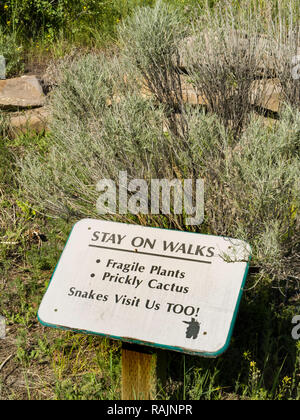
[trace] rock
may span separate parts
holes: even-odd
[[[185,38],[178,44],[179,59],[174,57],[174,61],[177,66],[186,73],[189,63],[189,57],[193,50],[195,49],[196,37],[192,36],[190,36]]]
[[[49,111],[44,107],[40,108],[13,113],[10,118],[9,129],[9,133],[10,137],[14,138],[22,134],[30,132],[40,133],[48,130],[48,125],[50,117]]]
[[[45,101],[45,96],[43,92],[42,88],[38,80],[35,76],[23,76],[21,77],[4,80],[0,80],[0,108],[5,109],[18,109],[36,107],[40,107],[44,105]]]
[[[181,76],[182,96],[183,102],[192,105],[206,105],[207,103],[205,97],[201,96],[197,91],[193,85],[187,81],[187,77],[185,76]]]
[[[206,105],[206,101],[200,95],[196,93],[195,89],[183,89],[182,94],[183,102],[192,105]]]
[[[232,45],[238,46],[243,51],[248,51],[255,56],[257,62],[256,71],[253,75],[253,79],[261,77],[275,77],[276,61],[273,55],[274,45],[276,45],[275,41],[263,35],[257,36],[255,42],[255,46],[251,46],[247,34],[241,31],[233,31],[230,35],[232,40]],[[190,36],[183,39],[179,45],[179,60],[175,62],[183,72],[188,73],[191,57],[193,57],[193,51],[196,51],[204,43],[204,48],[208,49],[213,40],[215,43],[220,42],[226,42],[224,41],[219,41],[217,34],[208,33],[204,33],[202,38],[198,39],[194,36]]]
[[[277,113],[280,107],[282,90],[281,85],[279,79],[275,78],[276,79],[268,79],[256,80],[252,83],[251,104]]]
[[[192,84],[187,81],[187,77],[185,75],[181,75],[180,78],[181,87],[182,91],[182,97],[183,103],[189,104],[192,105],[206,105],[207,103],[205,99],[201,96],[193,86]],[[146,99],[153,97],[153,95],[147,84],[146,80],[142,85],[141,92],[141,96]],[[174,93],[174,100],[176,103],[176,96]]]
[[[261,80],[253,80],[251,88],[251,104],[258,107],[277,113],[279,110],[281,99],[281,93],[282,91],[279,79],[263,79]],[[207,101],[205,97],[201,96],[193,86],[185,81],[182,81],[182,88],[183,102],[193,105],[207,105]]]

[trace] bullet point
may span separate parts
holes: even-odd
[[[93,273],[89,276],[93,278],[95,277],[95,274]]]

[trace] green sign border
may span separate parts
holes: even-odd
[[[241,287],[231,322],[229,331],[225,345],[221,349],[216,352],[201,352],[189,351],[183,348],[164,345],[137,340],[124,339],[121,337],[115,336],[84,330],[65,327],[47,323],[42,321],[37,312],[37,318],[41,325],[62,330],[71,331],[83,334],[94,335],[125,342],[135,344],[156,348],[184,353],[184,354],[195,355],[210,358],[215,358],[219,356],[228,349],[233,332],[244,288],[250,265],[251,258],[251,254],[250,254],[243,278]],[[89,220],[94,221],[98,220],[104,222],[109,222],[123,224],[125,223],[116,222],[99,219],[93,219],[85,218],[87,219],[82,219],[74,224],[68,238],[57,264],[51,277],[49,284],[45,293],[47,292],[63,254],[72,233],[76,225],[84,220]],[[178,232],[183,232],[170,229],[154,228],[155,229],[168,230]],[[222,236],[203,234],[201,235],[214,236],[220,238]],[[195,232],[185,232],[188,233],[199,234]],[[141,225],[133,225],[137,227]],[[251,250],[251,246],[247,243]],[[227,237],[222,238],[231,239]]]

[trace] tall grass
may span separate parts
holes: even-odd
[[[45,40],[54,41],[62,37],[70,42],[83,45],[102,44],[107,42],[115,38],[116,28],[121,19],[132,13],[135,8],[140,6],[153,4],[155,0],[119,0],[113,1],[105,0],[100,2],[92,0],[81,1],[65,0],[54,1],[26,0],[9,0],[0,4],[0,26],[8,32],[17,32],[19,37],[24,41],[32,40],[37,41]]]
[[[177,107],[181,108],[183,102],[182,89],[182,85],[179,68],[180,58],[180,54],[179,47],[182,40],[186,37],[188,32],[187,28],[184,24],[180,14],[176,10],[171,12],[169,7],[159,0],[153,8],[139,8],[132,17],[127,18],[119,30],[119,37],[123,54],[128,67],[133,69],[136,73],[136,79],[139,80],[143,88],[150,90],[158,102],[163,103],[165,107],[167,118],[170,127],[175,133],[179,134],[178,123],[175,119],[174,111]],[[180,119],[181,125],[181,133],[185,128],[182,119]]]
[[[52,102],[53,116],[50,153],[43,155],[29,152],[20,163],[21,173],[20,180],[26,199],[35,204],[36,208],[56,217],[76,218],[97,216],[96,205],[98,194],[95,186],[100,179],[113,179],[118,185],[118,175],[121,170],[127,171],[129,179],[136,178],[149,180],[153,178],[181,179],[195,176],[205,178],[205,226],[197,228],[218,235],[239,236],[251,243],[254,249],[254,262],[261,266],[263,274],[278,278],[293,274],[298,256],[299,226],[299,196],[298,192],[300,112],[287,106],[276,125],[270,127],[254,117],[238,139],[218,117],[190,109],[182,110],[188,129],[183,137],[166,126],[169,109],[139,95],[134,89],[122,94],[122,80],[119,76],[121,71],[116,62],[88,55],[77,61],[65,71],[61,84],[53,93]],[[148,215],[134,221],[169,227],[184,228],[181,216],[173,215],[159,217]],[[117,100],[115,94],[119,82],[121,86]],[[119,215],[119,220],[128,221],[128,217]]]

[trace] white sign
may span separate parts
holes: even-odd
[[[225,351],[229,344],[249,264],[250,248],[248,244],[242,241],[223,237],[131,225],[100,220],[84,219],[75,224],[69,238],[39,309],[38,317],[42,325],[75,330],[86,333],[98,334],[125,341],[210,357],[215,357]]]

